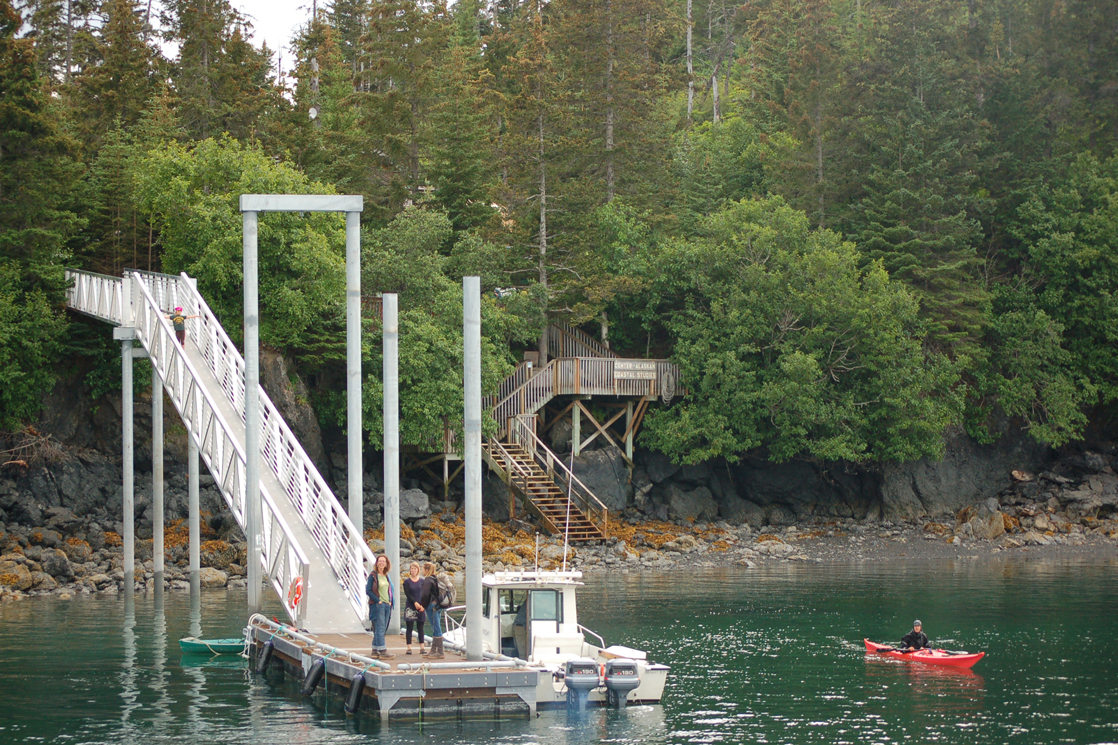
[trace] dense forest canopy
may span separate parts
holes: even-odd
[[[719,0],[457,0],[335,0],[321,5],[292,42],[281,78],[276,51],[254,44],[251,25],[225,0],[0,0],[0,430],[13,431],[34,421],[51,386],[80,370],[94,394],[111,384],[115,354],[105,330],[64,313],[62,269],[68,265],[116,275],[125,267],[192,274],[235,338],[240,316],[240,242],[237,195],[243,191],[363,194],[364,291],[401,293],[402,430],[415,443],[460,420],[460,276],[480,273],[485,289],[485,386],[491,391],[523,350],[539,345],[548,319],[577,323],[626,355],[671,357],[681,365],[689,395],[648,417],[643,442],[685,462],[758,451],[777,461],[797,457],[876,463],[939,455],[951,427],[988,441],[1008,424],[1060,446],[1113,421],[1118,391],[1118,5],[1112,0],[898,0],[759,0],[735,5]],[[340,423],[343,409],[343,228],[339,217],[268,216],[261,223],[263,342],[292,356],[325,423]],[[379,431],[379,334],[372,326],[366,334],[366,428]]]

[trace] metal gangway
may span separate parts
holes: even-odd
[[[241,529],[246,530],[245,361],[200,294],[193,278],[127,270],[122,278],[69,269],[68,308],[121,328],[119,338],[138,341],[188,431],[192,446],[197,448]],[[374,558],[364,540],[264,390],[259,390],[261,461],[259,492],[261,504],[258,542],[261,548],[261,568],[296,626],[321,632],[362,633],[368,612],[365,591],[365,561],[371,566]],[[168,316],[178,306],[189,316],[185,349],[177,341]]]

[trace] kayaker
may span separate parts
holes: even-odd
[[[928,637],[922,631],[922,622],[918,619],[913,622],[913,629],[904,636],[901,641],[901,649],[907,651],[912,651],[929,648],[929,643]]]

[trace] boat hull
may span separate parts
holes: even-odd
[[[244,638],[206,639],[199,639],[192,637],[180,639],[180,647],[184,653],[213,655],[220,654],[240,654],[244,651],[245,643]]]
[[[864,638],[867,652],[907,661],[949,667],[969,669],[985,656],[984,652],[969,654],[954,654],[936,649],[921,650],[908,653],[894,652],[889,645],[878,644]]]

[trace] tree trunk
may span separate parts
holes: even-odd
[[[65,61],[64,82],[69,83],[71,74],[72,62],[73,30],[73,0],[67,0],[67,18],[66,41],[66,54]]]
[[[614,57],[612,11],[612,0],[606,1],[607,26],[606,102],[607,106],[606,117],[606,174],[607,202],[612,201],[615,193],[615,179],[613,154],[614,146],[614,124],[613,77]]]
[[[717,66],[715,70],[712,74],[711,81],[713,116],[712,121],[714,125],[718,124],[720,119],[719,108],[719,92]]]
[[[693,21],[692,12],[692,0],[687,0],[686,7],[686,65],[688,80],[687,107],[687,120],[690,124],[692,120],[694,93],[693,62],[692,37],[692,25]]]
[[[541,335],[539,352],[541,366],[547,362],[548,352],[548,331],[546,323],[546,313],[548,280],[547,263],[547,193],[545,152],[544,119],[542,108],[542,93],[541,96],[541,108],[538,118],[539,158],[539,197],[540,203],[538,264],[539,282],[545,293],[545,326]]]

